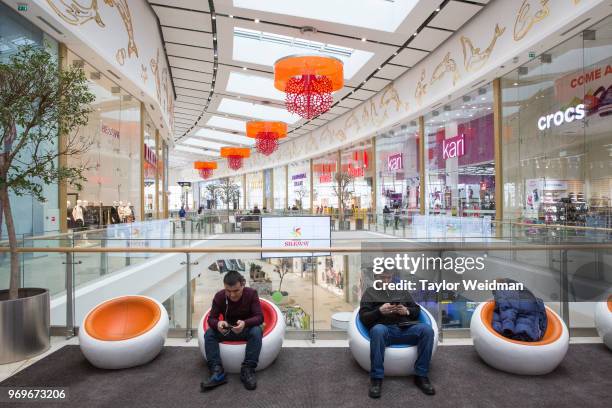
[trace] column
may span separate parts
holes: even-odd
[[[425,128],[424,117],[420,116],[418,119],[419,133],[419,180],[420,184],[419,189],[419,212],[422,216],[426,214],[426,176],[425,171],[426,149],[426,141]]]
[[[145,191],[144,180],[145,176],[144,171],[144,145],[145,123],[145,107],[143,101],[140,104],[140,221],[144,221],[145,207],[144,209],[145,201]]]
[[[309,199],[311,214],[314,214],[314,210],[313,206],[314,200],[314,192],[313,171],[313,161],[312,157],[309,161],[309,190],[310,194],[309,195]]]
[[[62,233],[67,232],[67,181],[58,181],[59,220],[60,232]],[[63,70],[67,69],[68,62],[67,55],[68,49],[64,43],[60,43],[58,51],[59,53],[59,69]],[[67,140],[67,135],[61,132],[58,136],[58,148],[60,151],[65,147]],[[58,166],[63,167],[67,166],[67,155],[59,155],[58,160]]]
[[[374,215],[377,210],[377,199],[378,195],[377,184],[377,160],[376,141],[376,137],[372,137],[371,142],[371,150],[372,154],[371,155],[370,163],[372,167],[372,172],[371,196],[372,194],[371,201],[372,205],[371,211]]]
[[[246,173],[242,175],[243,196],[243,204],[242,206],[245,211],[247,208],[247,186],[247,182]]]
[[[495,177],[495,221],[503,221],[503,206],[504,202],[503,187],[504,186],[503,179],[502,133],[503,128],[502,103],[502,96],[501,79],[497,77],[493,82],[493,115],[494,137],[494,155]],[[501,232],[502,228],[497,228],[496,230]]]
[[[160,137],[159,132],[156,128],[155,133],[155,152],[156,156],[155,177],[155,192],[154,196],[155,208],[155,219],[159,219],[160,217],[159,187],[160,182],[159,177],[159,169],[161,158],[159,146],[160,142]]]
[[[285,165],[285,201],[284,210],[286,210],[289,206],[288,196],[289,190],[289,184],[288,165]]]

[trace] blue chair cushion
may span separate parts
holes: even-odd
[[[366,339],[370,342],[369,330],[364,326],[359,317],[359,314],[357,313],[355,318],[356,322],[356,326],[360,334]],[[430,319],[428,314],[423,310],[420,311],[418,320],[419,322],[427,324],[432,327],[432,323]],[[388,347],[395,348],[401,348],[414,347],[412,346],[399,344],[397,345],[392,345]]]

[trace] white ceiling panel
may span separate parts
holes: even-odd
[[[364,100],[368,99],[376,94],[377,92],[364,89],[360,89],[356,91],[349,97],[356,99]]]
[[[390,80],[372,77],[368,80],[364,86],[365,88],[374,90],[379,91],[381,90],[391,82]]]
[[[210,63],[203,61],[189,59],[176,57],[170,55],[168,58],[172,67],[182,68],[185,69],[197,71],[201,71],[208,72],[213,70],[211,69],[209,70]]]
[[[424,51],[411,49],[404,49],[396,56],[392,59],[392,63],[409,67],[411,67],[415,65],[430,53]]]
[[[206,99],[184,95],[182,94],[182,90],[178,89],[177,90],[177,101],[180,102],[187,102],[201,106],[206,102]]]
[[[436,48],[450,36],[454,33],[453,32],[426,27],[420,31],[413,41],[408,45],[411,47],[431,51]]]
[[[211,18],[210,14],[196,11],[192,11],[181,8],[162,7],[154,5],[152,6],[158,16],[162,26],[170,26],[202,31],[212,32]]]
[[[235,145],[239,145],[252,146],[255,144],[255,140],[242,134],[237,134],[230,132],[224,132],[212,129],[206,128],[201,128],[196,131],[194,135],[198,137],[228,144]]]
[[[195,10],[204,11],[209,11],[208,2],[201,0],[149,0],[149,3],[164,5],[173,7],[177,7]]]
[[[289,124],[297,123],[301,118],[297,115],[289,113],[286,109],[260,104],[251,103],[246,101],[238,100],[227,98],[222,98],[216,109],[220,112],[264,120],[274,120],[283,121]]]
[[[341,101],[340,100],[339,106],[341,106],[349,108],[354,108],[360,105],[363,101],[355,99],[347,98]]]
[[[162,27],[162,31],[165,41],[191,45],[201,46],[209,48],[213,48],[213,37],[211,33],[185,30],[169,27]]]
[[[212,73],[204,72],[196,72],[189,70],[184,69],[175,67],[171,68],[173,78],[177,78],[193,80],[203,82],[212,83]]]
[[[403,74],[407,69],[406,67],[387,64],[380,70],[376,74],[377,77],[393,80]]]
[[[434,19],[427,24],[432,27],[439,27],[452,30],[457,30],[462,26],[473,16],[479,11],[481,10],[482,6],[456,1],[450,1],[434,18]]]
[[[181,95],[184,96],[189,96],[193,97],[198,98],[204,102],[208,97],[209,96],[209,92],[200,90],[196,90],[175,86],[176,92],[176,93]]]
[[[166,48],[167,54],[180,57],[185,57],[195,59],[199,59],[207,61],[213,61],[214,57],[213,50],[211,49],[188,45],[177,44],[173,43],[166,43]]]
[[[207,92],[210,90],[210,84],[192,81],[187,80],[183,79],[175,78],[174,83],[176,87],[188,88]]]

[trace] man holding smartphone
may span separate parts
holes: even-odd
[[[232,270],[227,272],[223,279],[224,289],[215,294],[208,320],[209,327],[205,334],[204,339],[207,363],[210,373],[210,377],[201,382],[201,390],[206,391],[226,383],[227,379],[222,364],[219,343],[225,341],[247,341],[245,356],[242,364],[240,377],[242,382],[247,390],[254,390],[257,384],[254,372],[257,366],[262,345],[262,331],[261,326],[264,321],[260,303],[257,291],[245,286],[246,280],[239,272]]]
[[[418,321],[420,313],[420,306],[415,303],[409,292],[405,291],[395,291],[377,290],[370,286],[363,294],[360,305],[359,316],[362,323],[369,329],[370,341],[370,359],[371,363],[369,397],[374,398],[379,398],[382,390],[382,381],[384,377],[384,356],[386,347],[395,344],[417,345],[418,357],[414,365],[415,375],[414,380],[417,387],[427,395],[434,395],[435,391],[427,376],[433,348],[434,334],[431,326]],[[393,274],[389,271],[384,271],[380,277],[383,283],[392,283]]]

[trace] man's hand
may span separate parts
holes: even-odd
[[[381,307],[380,305],[379,311],[384,315],[389,315],[395,312],[394,311],[395,306],[390,304],[391,303],[384,303]]]
[[[401,315],[405,315],[405,316],[409,315],[409,311],[407,307],[403,305],[399,304],[394,306],[395,309],[395,313]]]
[[[238,334],[242,332],[245,326],[245,322],[241,320],[238,320],[236,326],[232,327],[232,329],[231,329],[234,333]]]
[[[230,328],[229,324],[225,321],[219,321],[217,327],[218,331],[222,333],[226,332]]]

